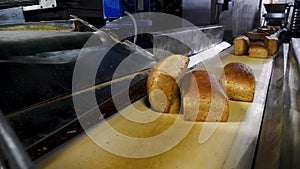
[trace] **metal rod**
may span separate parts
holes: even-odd
[[[77,20],[86,26],[90,28],[95,31],[99,31],[99,29],[93,25],[82,19],[74,15],[71,15],[69,16]]]
[[[115,37],[111,34],[104,32],[93,25],[82,19],[77,16],[73,15],[70,15],[70,17],[71,17],[82,23],[84,25],[88,27],[97,33],[94,34],[102,36],[108,36],[114,43],[118,43],[120,42],[117,37]]]

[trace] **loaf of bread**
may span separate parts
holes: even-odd
[[[268,56],[268,49],[264,43],[262,42],[255,42],[257,43],[253,43],[250,45],[249,52],[249,57],[260,58],[268,58],[269,54]]]
[[[209,73],[204,70],[196,70],[186,74],[183,78],[182,83],[183,99],[183,103],[184,119],[190,121],[202,121],[227,122],[229,115],[229,106],[228,99],[226,95],[224,90],[214,75]]]
[[[221,78],[221,83],[226,92],[227,97],[232,100],[241,101],[252,102],[254,98],[255,89],[255,85],[256,83],[254,74],[250,67],[242,63],[239,63],[234,62],[227,64],[224,68],[224,74]]]
[[[178,95],[178,89],[179,91],[178,85],[181,79],[186,72],[189,61],[189,57],[181,55],[171,55],[166,57],[157,63],[152,69],[148,77],[147,82],[147,87],[148,99],[152,109],[159,112],[168,113],[171,108],[173,104],[178,107],[178,101],[176,102]],[[177,107],[171,110],[177,110]]]
[[[243,55],[247,53],[249,48],[249,38],[245,36],[240,36],[242,37],[238,37],[234,39],[234,55]]]
[[[179,114],[181,109],[181,99],[180,95],[181,94],[177,95],[168,112],[170,114]]]
[[[277,37],[275,36],[266,36],[265,38],[265,42],[264,40],[266,47],[267,45],[268,50],[268,54],[272,56],[277,53],[277,52],[279,48],[279,41]]]

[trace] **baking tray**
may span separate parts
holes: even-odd
[[[184,121],[182,115],[160,114],[149,109],[144,98],[136,102],[132,105],[122,110],[107,120],[103,121],[76,138],[61,146],[36,161],[37,168],[60,168],[69,169],[83,168],[87,169],[91,168],[160,168],[164,169],[171,168],[186,168],[190,169],[197,168],[211,169],[226,168],[251,168],[252,161],[261,124],[273,63],[272,58],[268,59],[260,59],[250,58],[246,56],[231,56],[232,48],[222,53],[221,60],[222,64],[224,65],[230,62],[241,62],[247,64],[253,69],[257,82],[255,96],[253,103],[230,101],[230,112],[229,121],[225,123],[211,123],[197,122],[195,123]],[[216,65],[215,59],[211,59],[204,63],[206,67],[212,67]],[[151,139],[169,132],[166,137],[155,139],[151,142],[143,142],[142,140]],[[132,140],[126,138],[135,138],[135,145]],[[184,134],[183,140],[178,136]]]

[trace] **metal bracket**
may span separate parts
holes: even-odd
[[[23,7],[23,11],[39,10],[53,8],[57,7],[57,3],[56,0],[39,0],[39,5],[37,5],[27,6]]]
[[[1,19],[0,20],[0,28],[1,26],[1,25],[14,24],[21,24],[25,23],[25,19],[23,13],[22,8],[18,7],[13,8],[1,9],[0,12]]]

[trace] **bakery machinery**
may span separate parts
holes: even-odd
[[[283,4],[283,3],[281,4],[264,4],[265,10],[266,8],[267,13],[263,15],[263,16],[265,20],[264,22],[267,22],[267,24],[272,25],[282,26],[286,27],[287,25],[288,20],[288,16],[290,8],[288,3]]]
[[[114,143],[114,137],[108,133],[98,131],[110,131],[103,125],[98,117],[97,109],[91,109],[78,119],[74,113],[72,97],[81,97],[94,91],[98,99],[101,112],[105,112],[104,118],[109,120],[119,132],[135,135],[144,130],[149,137],[169,128],[176,116],[163,115],[153,123],[157,132],[151,133],[151,126],[140,126],[136,128],[135,124],[124,119],[116,112],[120,111],[114,105],[112,99],[123,100],[129,92],[130,100],[140,109],[145,109],[144,98],[146,94],[145,84],[149,68],[157,62],[156,58],[143,55],[138,56],[148,60],[149,65],[143,68],[140,72],[127,76],[122,81],[117,80],[110,84],[98,82],[95,88],[83,88],[72,95],[68,94],[63,94],[59,97],[42,102],[11,113],[6,114],[20,137],[27,141],[27,151],[37,168],[73,168],[79,165],[92,168],[104,166],[121,168],[134,166],[145,167],[150,164],[156,165],[159,163],[163,168],[180,166],[190,162],[189,167],[199,167],[199,162],[203,166],[218,166],[223,164],[223,167],[245,168],[266,163],[259,161],[271,157],[260,152],[265,153],[260,146],[267,146],[257,139],[265,141],[264,137],[270,138],[266,135],[258,136],[263,113],[273,113],[274,108],[280,112],[280,104],[273,103],[271,94],[277,95],[276,90],[273,89],[273,85],[279,85],[277,79],[282,73],[271,73],[273,69],[280,72],[281,66],[276,64],[282,53],[282,47],[273,60],[255,59],[250,60],[244,56],[233,56],[231,45],[219,41],[214,48],[205,48],[191,55],[191,62],[190,69],[201,66],[197,63],[197,58],[210,57],[219,52],[222,62],[227,63],[235,61],[243,62],[255,68],[256,76],[259,80],[258,86],[260,91],[255,102],[255,107],[247,103],[230,102],[234,107],[229,118],[228,124],[220,124],[209,140],[204,140],[202,144],[191,141],[198,138],[203,124],[196,123],[190,134],[180,144],[163,154],[149,158],[124,158],[108,153],[97,146],[90,138],[96,136],[109,140],[109,144],[114,146],[121,145],[120,150],[127,152],[124,148],[129,142]],[[71,51],[66,50],[65,53],[55,53],[42,57],[29,57],[32,59],[24,62],[26,57],[8,61],[15,67],[27,66],[26,70],[35,70],[46,71],[46,66],[50,66],[50,70],[57,70],[66,69],[68,64],[72,65],[72,57],[68,60],[55,60]],[[112,96],[110,92],[110,85],[123,86],[129,77],[133,78],[130,83],[129,91],[122,91]],[[127,107],[121,113],[126,116],[135,110],[133,106],[129,108],[125,101],[121,108]],[[90,128],[90,132],[87,136],[83,131],[81,121],[89,122],[83,128]],[[117,45],[112,56],[118,57],[116,51],[125,51],[122,46]],[[184,158],[174,163],[174,157],[179,152]],[[207,158],[212,156],[218,155],[218,161],[214,156],[212,164]],[[156,116],[156,112],[148,112],[148,117]],[[213,67],[215,61],[205,64],[209,67]],[[190,155],[198,157],[192,162],[187,159],[193,159]],[[58,119],[63,126],[56,126]],[[76,57],[76,49],[73,53],[68,54]],[[269,126],[262,125],[263,131],[271,132],[263,128]],[[260,154],[255,154],[258,145]],[[252,135],[244,134],[249,132],[250,127]],[[19,70],[18,74],[27,74]],[[88,106],[88,101],[81,106]],[[265,157],[256,159],[260,155]],[[236,145],[231,148],[232,142]],[[157,158],[165,160],[160,162]],[[279,102],[281,97],[276,97]],[[48,78],[54,76],[48,74]],[[222,145],[218,140],[222,139]],[[227,133],[225,138],[222,134]],[[99,75],[100,79],[105,77]],[[142,129],[136,132],[135,129]],[[50,82],[49,86],[54,86]],[[46,129],[49,131],[41,131]],[[45,136],[41,135],[49,133]]]
[[[72,16],[93,31],[82,32],[76,31],[74,20],[70,20],[67,28],[56,23],[55,27],[60,29],[40,30],[0,30],[0,73],[4,80],[0,83],[0,134],[0,168],[136,168],[242,168],[299,168],[299,136],[298,83],[299,71],[298,54],[299,38],[286,39],[284,30],[269,26],[256,27],[248,23],[233,32],[235,40],[225,41],[224,36],[229,29],[228,25],[212,24],[212,17],[196,26],[175,16],[165,19],[169,15],[159,14],[154,17],[148,12],[137,20],[140,24],[137,30],[132,30],[134,22],[130,16],[111,20],[104,28],[97,28],[79,17]],[[186,106],[198,110],[197,104],[192,101],[199,99],[193,90],[187,90],[175,85],[167,86],[164,90],[177,89],[181,96],[170,99],[175,108],[162,114],[154,104],[164,107],[165,97],[160,91],[149,87],[155,82],[159,84],[158,77],[169,77],[167,72],[175,73],[179,70],[172,70],[177,66],[176,58],[165,65],[164,59],[174,54],[182,55],[189,62],[179,67],[200,76],[206,69],[214,78],[205,82],[204,92],[217,89],[214,95],[204,97],[212,103],[211,116],[204,119],[213,119],[213,122],[203,120],[203,116],[193,116],[193,110],[186,114]],[[224,76],[231,65],[235,65],[237,72],[230,74],[234,77],[242,76],[244,69],[248,79],[255,81],[255,92],[250,94],[252,98],[242,101],[233,99],[237,92],[231,96],[221,87],[230,83],[230,78],[224,84]],[[247,4],[248,2],[229,1],[228,9],[219,14],[223,17]],[[219,119],[220,102],[225,102],[224,117]],[[193,82],[188,75],[184,77],[190,80],[182,85],[188,88]],[[159,66],[164,70],[158,75],[152,72]],[[247,14],[242,14],[238,19],[255,18]],[[152,91],[157,92],[154,101],[150,101]],[[236,53],[237,46],[242,48],[241,53]],[[215,83],[216,88],[205,86]],[[234,28],[244,24],[237,23]],[[261,50],[267,54],[261,56]],[[222,5],[226,2],[217,1]],[[237,33],[243,31],[243,36]],[[148,77],[154,77],[153,82]],[[177,18],[180,22],[175,24]],[[274,53],[269,49],[275,49]]]
[[[292,15],[290,27],[292,36],[295,37],[299,37],[299,15],[298,11],[300,10],[300,3],[299,1],[295,1],[294,7],[294,11]]]
[[[0,9],[21,8],[23,12],[27,22],[47,21],[60,20],[66,20],[70,19],[71,14],[78,16],[87,20],[95,25],[99,26],[103,26],[105,22],[103,14],[103,6],[102,1],[92,0],[6,0],[0,2]]]

